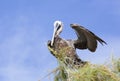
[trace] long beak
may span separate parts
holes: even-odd
[[[52,37],[51,46],[53,46],[55,36],[57,28],[54,28],[53,36]]]

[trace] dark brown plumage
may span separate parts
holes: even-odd
[[[51,41],[48,41],[48,47],[50,51],[57,59],[61,61],[68,66],[72,67],[75,66],[80,66],[85,64],[87,62],[82,61],[78,56],[76,52],[76,48],[79,49],[88,49],[92,52],[96,52],[95,51],[97,47],[97,42],[99,42],[103,45],[104,42],[105,44],[107,43],[93,33],[87,29],[86,29],[83,27],[77,24],[70,24],[70,25],[75,31],[77,35],[78,39],[76,40],[67,40],[63,39],[59,36],[62,31],[63,27],[63,25],[61,21],[56,21],[54,24],[54,28],[53,37]]]
[[[74,44],[75,48],[82,49],[88,49],[92,52],[94,52],[96,50],[97,46],[97,41],[101,43],[103,45],[104,42],[105,44],[107,43],[93,33],[87,29],[86,29],[83,27],[76,24],[71,24],[70,26],[74,29],[77,35],[78,39],[76,40],[75,40]]]

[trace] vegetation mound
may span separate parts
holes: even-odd
[[[59,66],[55,72],[54,70],[54,81],[120,81],[120,59],[113,59],[111,63],[108,65],[100,65],[87,63],[85,66],[78,68],[74,69],[76,68],[69,68],[64,65],[61,63],[59,63]]]

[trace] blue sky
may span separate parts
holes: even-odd
[[[76,39],[76,36],[74,31],[70,28],[69,24],[73,23],[77,23],[87,28],[92,31],[97,35],[105,40],[108,44],[103,46],[99,44],[98,43],[98,48],[95,53],[91,53],[90,51],[86,50],[76,50],[79,55],[81,59],[100,64],[110,59],[111,54],[115,54],[115,57],[120,57],[120,24],[120,0],[58,0],[5,0],[0,0],[0,81],[37,81],[39,80],[49,72],[54,69],[57,65],[57,61],[56,60],[50,53],[47,48],[47,41],[51,39],[53,31],[53,23],[55,20],[59,20],[63,21],[64,25],[64,29],[62,33],[61,32],[61,37],[65,38],[66,39]],[[50,78],[43,79],[40,81],[52,81],[51,77]]]

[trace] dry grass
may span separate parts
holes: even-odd
[[[117,73],[112,72],[110,69],[103,65],[96,65],[88,63],[89,64],[87,64],[83,67],[78,68],[80,69],[71,69],[64,66],[61,66],[60,64],[59,69],[60,70],[56,71],[56,72],[54,76],[55,76],[54,81],[120,81],[120,79],[118,75],[115,74]]]
[[[54,81],[120,81],[120,58],[118,59],[116,59],[112,58],[111,63],[110,61],[109,65],[100,65],[88,63],[82,67],[78,68],[74,69],[76,68],[70,68],[66,66],[65,65],[64,63],[60,62],[59,63],[59,67],[51,73],[54,73]],[[54,56],[56,56],[59,61],[60,61],[61,58],[57,55],[64,55],[64,51],[60,51],[62,52],[59,54],[51,48],[48,45],[48,48]],[[62,61],[64,60],[62,57]],[[59,57],[60,59],[58,59]]]

